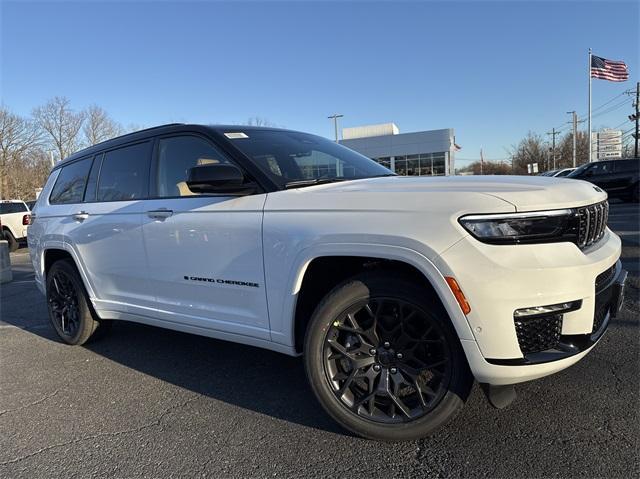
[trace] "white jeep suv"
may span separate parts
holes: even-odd
[[[112,320],[127,320],[261,347],[292,355],[303,355],[310,384],[321,405],[339,424],[365,437],[386,440],[402,440],[425,436],[451,419],[462,407],[476,378],[495,407],[505,407],[514,397],[514,384],[558,372],[583,358],[601,337],[620,306],[626,274],[620,267],[621,241],[607,226],[607,194],[587,182],[543,177],[399,177],[368,158],[326,139],[299,132],[257,127],[172,124],[130,134],[80,151],[54,168],[38,201],[28,240],[37,282],[47,299],[51,322],[63,342],[81,345]]]

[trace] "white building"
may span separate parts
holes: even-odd
[[[408,133],[400,133],[398,127],[393,123],[362,126],[343,129],[343,138],[340,143],[378,162],[400,175],[431,176],[449,175],[454,173],[455,151],[460,148],[455,145],[454,131],[452,128]]]

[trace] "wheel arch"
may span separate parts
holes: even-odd
[[[52,265],[57,261],[63,259],[68,259],[72,261],[80,276],[90,299],[95,297],[93,290],[82,267],[75,254],[75,252],[64,243],[62,243],[43,248],[41,264],[42,271],[43,285],[46,285],[46,275]]]
[[[460,339],[474,339],[468,323],[443,276],[430,260],[416,251],[401,247],[374,245],[358,245],[349,252],[339,252],[337,248],[325,248],[322,252],[306,257],[300,262],[293,279],[291,290],[291,329],[290,340],[297,354],[301,354],[306,329],[314,309],[322,298],[339,283],[367,269],[381,268],[392,274],[400,273],[421,282],[422,286],[437,298],[449,317]]]

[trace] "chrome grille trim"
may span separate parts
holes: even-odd
[[[608,216],[608,201],[599,203],[575,209],[579,220],[578,231],[578,247],[585,248],[595,243],[601,239],[605,233]]]

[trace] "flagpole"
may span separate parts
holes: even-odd
[[[591,142],[591,48],[589,48],[589,123],[588,121],[589,127],[589,162],[590,164],[592,160],[591,155],[592,155],[591,150],[593,149],[593,145]]]

